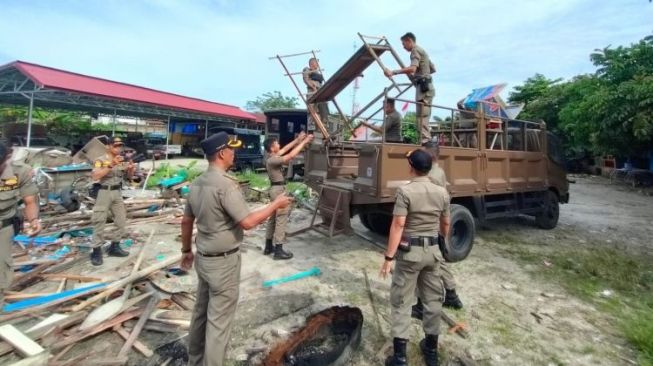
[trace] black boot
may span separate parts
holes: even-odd
[[[291,252],[283,250],[283,245],[281,244],[276,244],[274,250],[274,254],[273,259],[276,260],[285,260],[293,258],[293,254]]]
[[[274,246],[272,242],[272,239],[266,239],[265,244],[265,249],[263,250],[263,254],[266,255],[272,254],[274,251]]]
[[[423,309],[423,304],[420,298],[418,298],[416,304],[412,306],[411,313],[411,317],[420,320],[424,319],[423,318],[423,313],[424,307]]]
[[[427,334],[425,338],[420,342],[420,348],[422,352],[424,360],[426,366],[438,366],[439,364],[437,346],[438,348],[438,335]]]
[[[121,248],[119,242],[117,241],[112,241],[108,249],[107,250],[107,254],[110,256],[121,257],[125,257],[129,255],[129,253]]]
[[[97,248],[93,248],[90,257],[91,262],[94,266],[98,266],[103,264],[103,258],[102,251],[100,247],[95,247]]]
[[[463,308],[463,304],[459,298],[454,288],[450,290],[448,289],[446,290],[445,299],[443,305],[445,307],[446,307],[458,310]]]
[[[393,338],[393,355],[389,356],[388,357],[385,362],[385,366],[407,366],[407,356],[406,349],[408,340],[400,338]]]

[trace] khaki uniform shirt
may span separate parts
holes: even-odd
[[[283,172],[283,166],[284,162],[282,157],[277,155],[268,155],[266,162],[266,168],[269,178],[271,182],[282,182],[285,180]]]
[[[437,163],[434,163],[427,177],[431,180],[430,181],[437,185],[441,187],[446,188],[446,175],[443,169],[438,166]]]
[[[99,183],[103,185],[117,185],[122,184],[123,178],[126,168],[126,163],[124,164],[119,164],[113,167],[110,172],[99,180]],[[105,155],[99,159],[95,160],[93,165],[95,169],[103,168],[111,166],[112,160],[109,155]]]
[[[410,65],[418,67],[414,75],[415,76],[425,76],[430,77],[431,74],[435,72],[435,66],[431,61],[429,56],[423,48],[417,45],[416,44],[410,53]]]
[[[32,178],[32,169],[28,166],[8,162],[4,170],[0,176],[0,220],[8,219],[15,216],[18,202],[21,197],[33,196],[39,193],[38,188]]]
[[[387,142],[402,142],[401,131],[401,116],[396,110],[386,116],[384,124],[385,132],[385,137]]]
[[[416,100],[419,101],[426,98],[433,98],[435,94],[435,90],[432,83],[431,74],[435,72],[435,66],[434,66],[425,50],[419,46],[415,45],[410,54],[410,65],[417,67],[416,73],[412,75],[412,80],[415,81],[416,79],[425,77],[429,79],[429,90],[425,92],[422,92],[420,86],[416,84]]]
[[[226,252],[239,246],[243,239],[243,230],[238,223],[249,215],[250,211],[240,189],[238,183],[228,176],[223,170],[210,166],[208,170],[195,179],[192,183],[185,208],[185,216],[195,217],[197,229],[196,246],[201,253],[212,254]]]
[[[311,74],[316,73],[321,74],[320,71],[316,70],[312,70],[308,67],[305,67],[302,71],[303,76],[303,80],[307,87],[307,95],[311,95],[317,91],[321,87],[323,83],[318,81],[314,80],[311,79]],[[313,88],[314,86],[315,90]]]
[[[396,200],[394,208],[393,215],[398,216],[406,216],[406,222],[404,228],[404,233],[411,237],[422,236],[437,236],[439,229],[439,221],[441,216],[449,217],[450,211],[450,198],[448,192],[442,187],[436,185],[431,182],[427,176],[416,177],[409,183],[397,189]]]

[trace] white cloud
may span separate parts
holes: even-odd
[[[329,76],[352,54],[354,44],[361,45],[355,32],[388,36],[405,63],[409,58],[397,39],[407,31],[413,31],[437,64],[436,86],[438,91],[437,104],[452,105],[474,87],[502,82],[513,85],[538,72],[551,77],[568,77],[593,70],[588,55],[595,48],[634,42],[651,32],[653,5],[643,0],[627,0],[599,3],[589,0],[573,0],[480,2],[468,0],[454,2],[420,0],[397,2],[388,0],[378,1],[337,0],[331,1],[228,1],[224,0],[184,1],[164,1],[152,0],[140,2],[29,2],[13,1],[3,4],[3,20],[0,24],[0,63],[21,59],[51,66],[216,101],[239,105],[267,91],[279,90],[288,95],[295,95],[292,86],[283,76],[279,64],[267,58],[272,55],[320,49],[319,57]],[[358,99],[363,105],[388,82],[374,66],[365,75]],[[351,108],[351,94],[349,90],[340,95],[339,102],[347,111]],[[295,71],[302,68],[306,59],[288,60]]]

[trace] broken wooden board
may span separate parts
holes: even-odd
[[[40,366],[47,365],[50,354],[47,352],[42,352],[38,354],[21,360],[11,364],[8,366]]]
[[[160,296],[156,295],[151,298],[136,324],[130,334],[125,343],[119,352],[118,358],[125,357],[130,350],[133,344],[137,339],[141,332],[144,326],[151,314],[155,309],[160,300]]]
[[[121,314],[110,320],[106,321],[87,331],[76,334],[66,338],[58,342],[51,345],[51,349],[54,350],[60,349],[83,340],[90,337],[102,332],[107,329],[113,328],[114,326],[122,323],[128,320],[138,316],[143,312],[143,308],[135,309]]]
[[[60,321],[69,317],[69,315],[56,313],[49,316],[49,317],[38,323],[26,331],[27,333],[31,333],[48,326],[54,324],[55,324]]]
[[[13,346],[22,356],[27,357],[35,356],[44,351],[42,347],[17,329],[11,324],[0,326],[0,338],[1,338]]]
[[[137,340],[133,343],[133,348],[134,348],[147,358],[152,357],[154,353],[151,349],[141,342]],[[126,341],[129,337],[130,333],[125,330],[122,326],[118,325],[112,329]]]

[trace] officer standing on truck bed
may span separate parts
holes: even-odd
[[[269,138],[264,141],[264,147],[267,155],[265,162],[266,168],[270,181],[269,195],[271,200],[285,193],[285,181],[282,169],[283,165],[287,165],[291,160],[301,152],[303,148],[313,140],[313,135],[307,135],[302,131],[295,139],[282,148],[277,139],[273,137]],[[273,254],[273,259],[278,260],[284,260],[293,258],[292,253],[283,249],[286,239],[286,228],[289,212],[288,208],[277,209],[273,216],[271,216],[267,224],[265,247],[263,253],[265,255]]]
[[[118,137],[114,137],[107,140],[105,144],[107,150],[106,155],[94,161],[94,167],[91,174],[93,181],[99,182],[100,186],[93,209],[92,221],[93,227],[93,247],[90,258],[93,265],[98,266],[103,263],[102,252],[102,246],[108,238],[111,238],[111,243],[106,253],[111,256],[122,257],[130,255],[120,247],[120,241],[126,234],[126,210],[121,193],[123,178],[131,178],[135,171],[135,165],[131,161],[125,162],[122,153],[124,145],[122,140]],[[108,237],[104,231],[109,212],[113,214],[113,221],[117,228]]]
[[[434,64],[431,61],[429,56],[424,49],[416,44],[416,38],[413,33],[409,32],[401,37],[402,46],[406,51],[410,52],[410,66],[396,70],[385,69],[384,74],[388,77],[400,74],[407,74],[415,86],[416,92],[416,100],[417,127],[420,131],[420,143],[423,144],[432,140],[429,122],[431,111],[431,106],[435,93],[431,75],[436,72]]]
[[[25,205],[24,212],[23,211],[25,231],[29,236],[36,236],[41,230],[41,225],[39,220],[38,189],[32,178],[32,168],[11,161],[12,149],[0,141],[0,262],[0,312],[4,304],[4,290],[9,288],[13,280],[12,253],[13,237],[19,230],[17,211],[18,202],[22,198]]]
[[[409,183],[398,188],[384,262],[379,273],[384,278],[391,272],[392,264],[396,259],[390,294],[393,346],[393,354],[386,359],[385,366],[407,366],[407,356],[406,349],[411,331],[411,305],[417,288],[424,303],[423,327],[426,337],[419,343],[425,362],[428,366],[438,365],[438,340],[443,294],[443,289],[440,273],[441,260],[438,254],[438,232],[446,238],[449,230],[450,200],[448,192],[443,188],[431,182],[427,175],[431,169],[432,159],[428,153],[420,149],[408,152],[407,157],[412,179]]]

